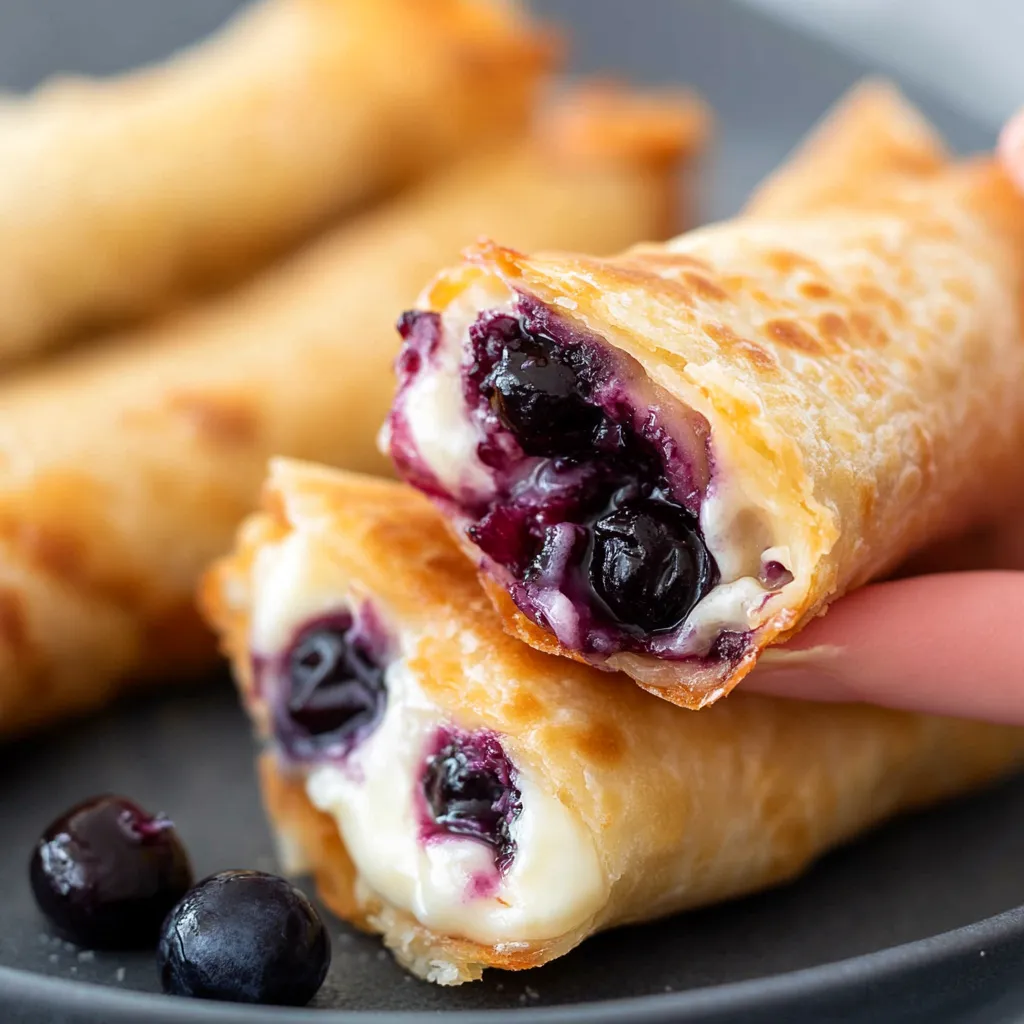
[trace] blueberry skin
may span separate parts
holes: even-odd
[[[296,761],[321,761],[327,758],[342,759],[379,724],[387,703],[383,640],[346,612],[327,616],[306,624],[295,638],[284,658],[274,711],[274,731],[288,755]]]
[[[172,909],[164,923],[158,949],[157,961],[163,991],[168,994],[242,1003],[305,1006],[322,986],[331,960],[330,938],[315,908],[299,889],[281,877],[257,871],[225,871],[203,880]]]
[[[587,450],[594,432],[602,418],[600,411],[585,400],[575,369],[565,360],[565,353],[553,344],[546,344],[523,333],[504,347],[499,362],[485,384],[485,393],[489,393],[491,405],[504,426],[511,431],[526,454],[538,456],[570,455]]]
[[[590,569],[591,586],[610,610],[621,627],[638,629],[648,633],[677,628],[709,588],[710,560],[694,518],[676,505],[648,500],[620,507],[597,521],[593,527],[594,547]]]
[[[193,875],[188,856],[171,821],[160,816],[154,817],[126,798],[104,795],[81,803],[51,823],[37,843],[29,864],[30,885],[39,908],[60,933],[83,947],[98,949],[129,949],[155,945],[164,916],[193,884]]]

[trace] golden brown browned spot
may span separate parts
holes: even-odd
[[[916,272],[909,266],[901,266],[896,273],[896,283],[901,290],[907,291],[917,287],[918,279]]]
[[[10,542],[20,556],[33,567],[75,589],[83,590],[122,607],[130,607],[141,604],[145,596],[145,590],[135,580],[119,576],[115,572],[95,573],[88,565],[85,546],[80,535],[48,525],[41,521],[35,522],[17,518],[0,519],[0,535]]]
[[[874,486],[862,488],[860,495],[860,511],[863,523],[869,523],[873,517],[876,501],[876,490]]]
[[[543,705],[530,691],[521,689],[516,691],[515,695],[507,706],[506,711],[513,724],[523,725],[543,719],[545,710]]]
[[[254,443],[258,434],[258,417],[254,409],[244,400],[238,396],[218,395],[187,391],[180,391],[169,396],[167,400],[168,409],[186,419],[200,437],[215,444],[238,445]]]
[[[768,338],[777,344],[801,352],[814,355],[824,354],[825,348],[818,340],[795,321],[786,319],[775,319],[766,322],[763,329]]]
[[[830,298],[834,294],[831,288],[825,284],[817,281],[808,281],[803,283],[799,287],[800,293],[805,297],[811,300],[821,300]]]
[[[870,305],[880,306],[886,311],[896,324],[901,324],[905,321],[906,315],[903,305],[885,290],[873,284],[860,284],[856,290],[856,295],[862,301]]]
[[[784,250],[776,250],[765,254],[765,261],[769,267],[781,274],[789,274],[801,269],[807,270],[817,276],[824,276],[823,270],[815,261],[800,254]]]
[[[776,370],[778,364],[773,354],[757,344],[754,340],[745,338],[739,335],[727,325],[715,322],[704,325],[703,330],[705,334],[720,345],[724,350],[732,352],[741,356],[754,366],[764,371]]]
[[[728,297],[728,293],[715,282],[708,277],[692,271],[688,271],[682,275],[683,280],[702,298],[711,301],[725,301]]]
[[[504,274],[517,277],[521,276],[521,269],[517,264],[527,258],[524,254],[512,248],[500,245],[489,239],[484,240],[468,247],[463,253],[463,257],[468,261],[476,264],[491,262],[498,266]]]
[[[889,340],[888,333],[878,323],[873,316],[860,310],[855,310],[850,315],[850,323],[856,338],[864,344],[874,348],[881,348],[888,344]]]
[[[834,312],[828,312],[820,315],[817,321],[817,325],[821,335],[835,346],[850,341],[850,328],[844,317]]]
[[[773,310],[781,311],[792,309],[792,304],[786,300],[781,300],[776,296],[771,295],[763,289],[756,288],[751,291],[750,295],[753,301],[760,307],[762,311]]]
[[[27,561],[41,570],[59,579],[74,581],[84,575],[84,557],[81,539],[69,533],[55,529],[41,522],[17,521],[3,523],[3,533],[10,537],[16,547]]]
[[[621,731],[611,723],[598,722],[573,731],[573,743],[576,749],[585,759],[605,767],[613,767],[621,761],[625,752],[625,743]]]
[[[724,289],[733,294],[742,294],[748,292],[752,292],[754,285],[753,279],[744,274],[734,273],[727,273],[720,275],[719,279]]]
[[[944,334],[954,333],[957,323],[957,318],[953,310],[948,307],[946,307],[939,311],[937,318],[937,326],[940,332]]]
[[[0,589],[0,644],[17,655],[25,651],[29,642],[28,628],[21,595],[11,588]]]

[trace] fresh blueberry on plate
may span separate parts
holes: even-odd
[[[153,816],[123,797],[107,795],[84,801],[54,821],[38,840],[30,861],[30,881],[36,903],[55,928],[75,943],[88,948],[135,948],[155,945],[163,918],[191,886],[194,879],[188,856],[171,821],[161,815]]]
[[[299,889],[281,877],[257,871],[225,871],[203,880],[172,909],[162,927],[157,960],[163,990],[169,994],[243,1003],[301,1006],[307,1004],[321,987],[331,960],[330,938],[315,908]]]

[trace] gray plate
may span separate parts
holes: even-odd
[[[1024,913],[1012,909],[1024,903],[1024,778],[969,800],[893,824],[828,857],[798,883],[764,895],[646,927],[600,936],[560,961],[526,975],[489,972],[484,982],[454,990],[436,989],[402,974],[374,940],[333,924],[334,964],[317,1002],[320,1021],[436,1019],[439,1010],[528,1021],[766,1021],[1005,1020],[1024,1003]],[[122,791],[175,817],[202,874],[230,867],[273,867],[271,847],[252,776],[249,734],[226,683],[200,693],[158,697],[124,705],[109,714],[0,751],[0,876],[5,896],[0,934],[0,1022],[44,1024],[299,1021],[312,1016],[159,998],[152,956],[82,953],[52,937],[34,910],[25,879],[28,853],[41,828],[66,806],[96,791]],[[577,70],[616,70],[639,82],[691,81],[710,98],[720,118],[720,143],[708,192],[711,215],[728,215],[819,114],[863,70],[850,60],[724,0],[545,0],[536,6],[574,27]],[[4,0],[0,7],[0,86],[27,87],[54,69],[107,72],[159,55],[213,27],[236,4],[231,0]],[[915,94],[958,146],[991,146],[992,134]]]

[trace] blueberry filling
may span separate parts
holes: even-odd
[[[688,617],[721,580],[719,568],[704,539],[698,519],[713,471],[709,424],[700,414],[672,402],[670,418],[636,362],[532,298],[521,293],[510,306],[481,312],[470,327],[459,370],[467,418],[475,438],[475,466],[467,465],[460,484],[442,483],[417,442],[417,408],[411,397],[420,379],[441,369],[445,324],[436,312],[410,312],[398,324],[406,344],[398,362],[399,392],[389,423],[390,451],[400,474],[455,514],[467,536],[484,554],[484,563],[525,615],[554,634],[566,647],[602,658],[621,652],[639,652],[670,659],[732,661],[742,657],[750,633],[725,631],[722,640],[686,631]],[[764,585],[775,591],[792,578],[784,566],[771,563],[764,571]]]
[[[280,669],[280,683],[275,699],[275,732],[286,753],[295,760],[304,761],[345,756],[361,739],[375,728],[384,713],[386,700],[384,643],[371,616],[364,614],[358,619],[347,613],[341,613],[308,623],[297,635],[284,657]]]
[[[586,651],[644,650],[649,637],[678,630],[692,609],[718,581],[718,569],[702,538],[697,519],[702,490],[699,470],[678,471],[670,478],[668,466],[686,463],[677,445],[650,410],[637,410],[621,382],[613,356],[596,342],[564,327],[546,309],[520,301],[517,314],[483,313],[470,329],[472,360],[466,371],[464,392],[482,430],[478,458],[493,471],[496,493],[472,509],[468,535],[492,561],[510,571],[513,600],[532,619],[560,633],[549,598],[553,591],[569,599],[578,620],[577,645]]]
[[[511,827],[521,811],[521,795],[515,784],[515,772],[496,736],[488,732],[466,733],[444,730],[439,734],[436,752],[428,757],[421,781],[423,795],[429,817],[428,835],[442,833],[472,837],[489,844],[495,849],[495,862],[500,873],[506,871],[514,856],[515,844],[511,837]]]

